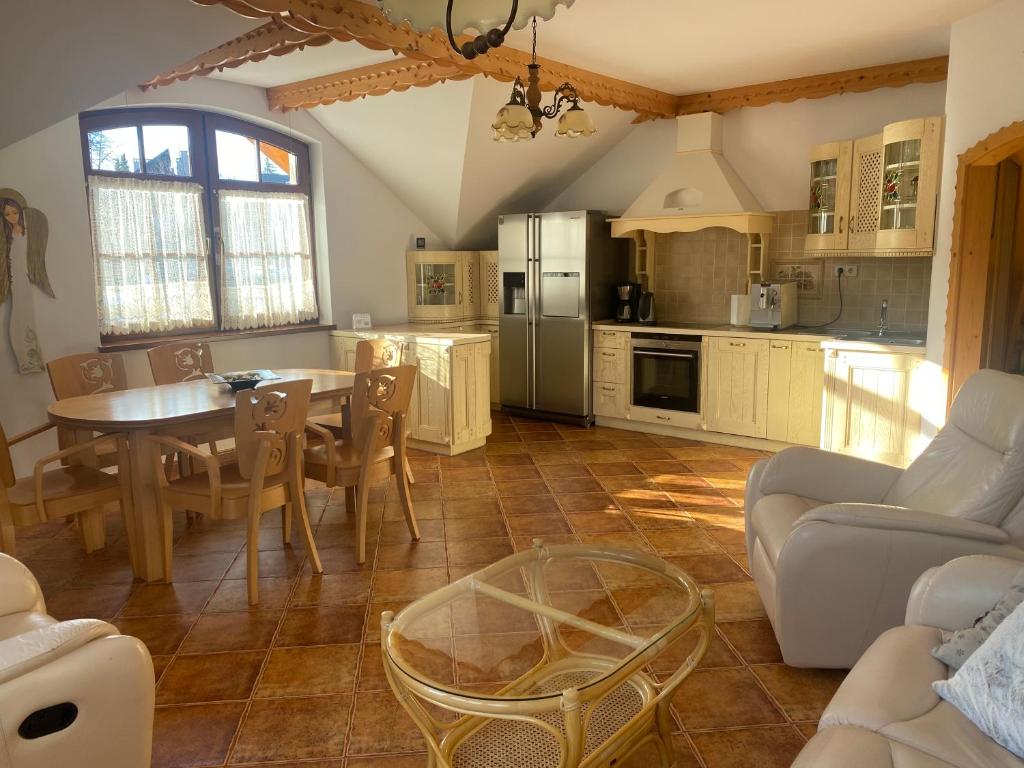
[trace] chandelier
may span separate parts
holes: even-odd
[[[427,33],[436,27],[445,30],[452,48],[468,60],[502,45],[506,34],[512,29],[523,29],[530,19],[540,18],[547,20],[553,16],[558,5],[571,6],[575,0],[511,0],[511,9],[509,0],[441,0],[377,0],[377,5],[389,21],[396,25],[407,22],[417,31]],[[455,37],[470,29],[479,33],[474,39],[459,45]]]
[[[528,66],[528,85],[524,86],[519,76],[514,82],[509,102],[500,109],[492,126],[494,141],[516,141],[533,139],[542,127],[542,118],[551,119],[557,116],[565,104],[571,105],[558,120],[555,135],[561,137],[588,137],[596,133],[592,120],[580,105],[580,99],[576,88],[571,82],[565,82],[556,89],[553,103],[541,108],[540,68],[536,60],[537,21],[535,16],[532,23],[532,49],[531,62]]]

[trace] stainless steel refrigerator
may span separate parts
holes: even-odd
[[[587,424],[592,421],[591,362],[591,322],[612,318],[615,300],[614,286],[628,276],[628,253],[625,240],[612,239],[605,214],[578,210],[574,212],[506,215],[499,217],[499,263],[501,292],[499,321],[500,343],[501,399],[504,411]]]

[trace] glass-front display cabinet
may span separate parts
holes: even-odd
[[[475,318],[477,314],[479,271],[479,253],[474,251],[409,251],[407,255],[407,273],[408,313],[410,321],[461,321]]]
[[[942,123],[942,118],[925,118],[905,121],[886,126],[882,135],[882,170],[879,225],[875,246],[880,250],[898,249],[925,250],[933,247]]]
[[[811,251],[846,249],[848,234],[852,141],[844,141],[820,145],[812,149],[810,157],[811,171],[809,190],[808,235],[805,242],[805,249]]]

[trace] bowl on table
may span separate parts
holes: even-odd
[[[209,380],[215,383],[228,385],[233,392],[255,388],[260,382],[281,378],[271,371],[264,369],[257,370],[208,374]]]

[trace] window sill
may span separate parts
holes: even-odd
[[[317,323],[237,331],[216,331],[142,338],[132,338],[121,340],[104,340],[98,347],[98,352],[121,352],[137,350],[146,350],[166,344],[179,341],[214,342],[316,332],[335,330],[337,326],[333,324],[323,324]]]

